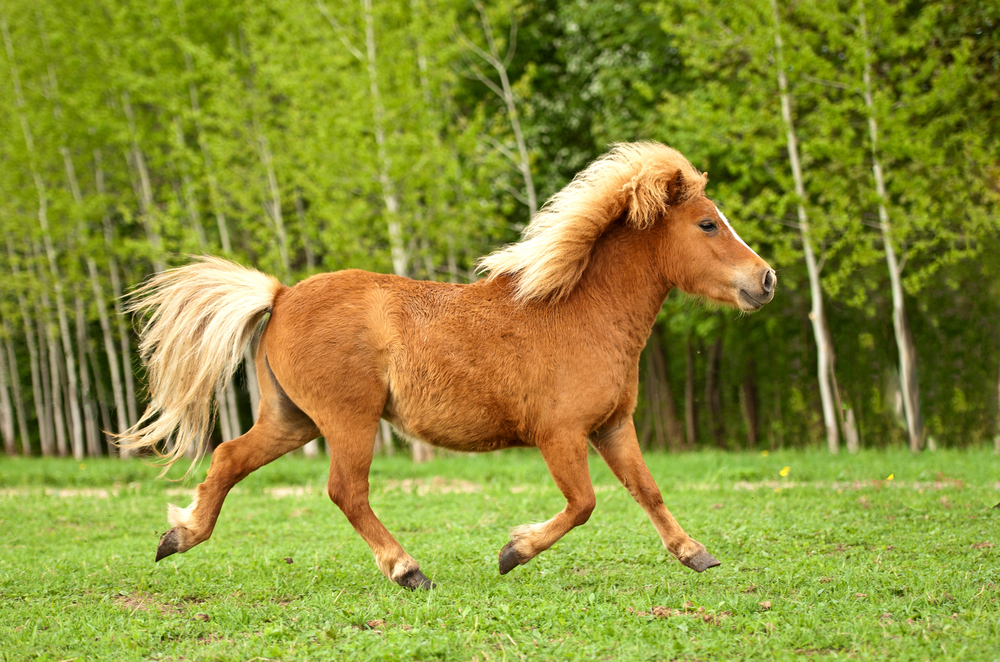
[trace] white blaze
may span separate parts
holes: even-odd
[[[730,231],[736,240],[752,252],[755,256],[760,257],[753,249],[748,246],[736,232],[724,214],[715,206],[717,212],[720,218],[724,224]]]

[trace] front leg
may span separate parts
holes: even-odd
[[[530,559],[550,547],[571,529],[584,523],[588,520],[596,504],[593,488],[590,479],[587,457],[587,443],[585,434],[570,435],[564,434],[552,437],[539,444],[539,449],[556,484],[566,498],[567,503],[563,510],[550,520],[542,523],[517,527],[511,531],[511,541],[500,550],[499,557],[499,571],[502,576],[517,566],[526,564]]]
[[[661,493],[643,460],[637,439],[633,419],[629,419],[619,427],[605,431],[596,436],[593,445],[612,471],[646,512],[659,534],[666,549],[683,564],[698,572],[720,565],[719,561],[707,552],[702,544],[689,537],[664,505]]]

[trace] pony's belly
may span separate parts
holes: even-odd
[[[515,447],[524,447],[530,445],[519,439],[502,438],[482,439],[459,439],[447,437],[429,435],[417,437],[403,434],[410,439],[418,439],[433,446],[458,452],[475,453],[485,453]]]
[[[462,408],[458,407],[419,407],[411,403],[407,406],[399,406],[399,401],[391,397],[383,415],[403,437],[412,440],[416,439],[435,446],[461,452],[489,452],[506,448],[530,446],[508,421],[497,420],[496,413],[481,407]]]

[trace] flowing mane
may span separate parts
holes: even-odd
[[[502,275],[511,275],[516,281],[514,296],[521,301],[546,299],[557,301],[569,294],[586,269],[595,242],[620,217],[629,225],[638,229],[648,228],[673,205],[677,205],[703,192],[707,179],[678,151],[657,142],[617,143],[611,150],[578,174],[567,186],[550,198],[536,214],[522,235],[522,240],[480,259],[479,271],[488,272],[490,281]],[[667,199],[668,183],[679,173],[686,183],[671,201]]]

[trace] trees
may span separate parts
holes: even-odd
[[[119,297],[146,275],[198,252],[221,253],[294,282],[319,271],[355,267],[458,282],[472,278],[476,258],[517,235],[531,211],[615,140],[658,139],[677,147],[711,175],[709,190],[746,240],[779,267],[779,296],[763,312],[747,320],[671,295],[643,361],[637,425],[649,444],[677,449],[707,445],[744,448],[850,438],[853,418],[866,444],[903,438],[914,448],[929,436],[946,445],[995,434],[998,306],[995,221],[1000,167],[996,131],[997,3],[770,2],[565,3],[547,0],[486,5],[454,0],[332,0],[194,3],[172,0],[83,3],[9,1],[3,8],[4,51],[0,59],[0,223],[2,246],[0,435],[18,451],[97,453],[97,428],[119,428],[137,420],[143,392],[127,319],[118,314]],[[219,393],[220,439],[236,436],[249,425],[254,407],[252,361],[246,361],[233,386]]]

